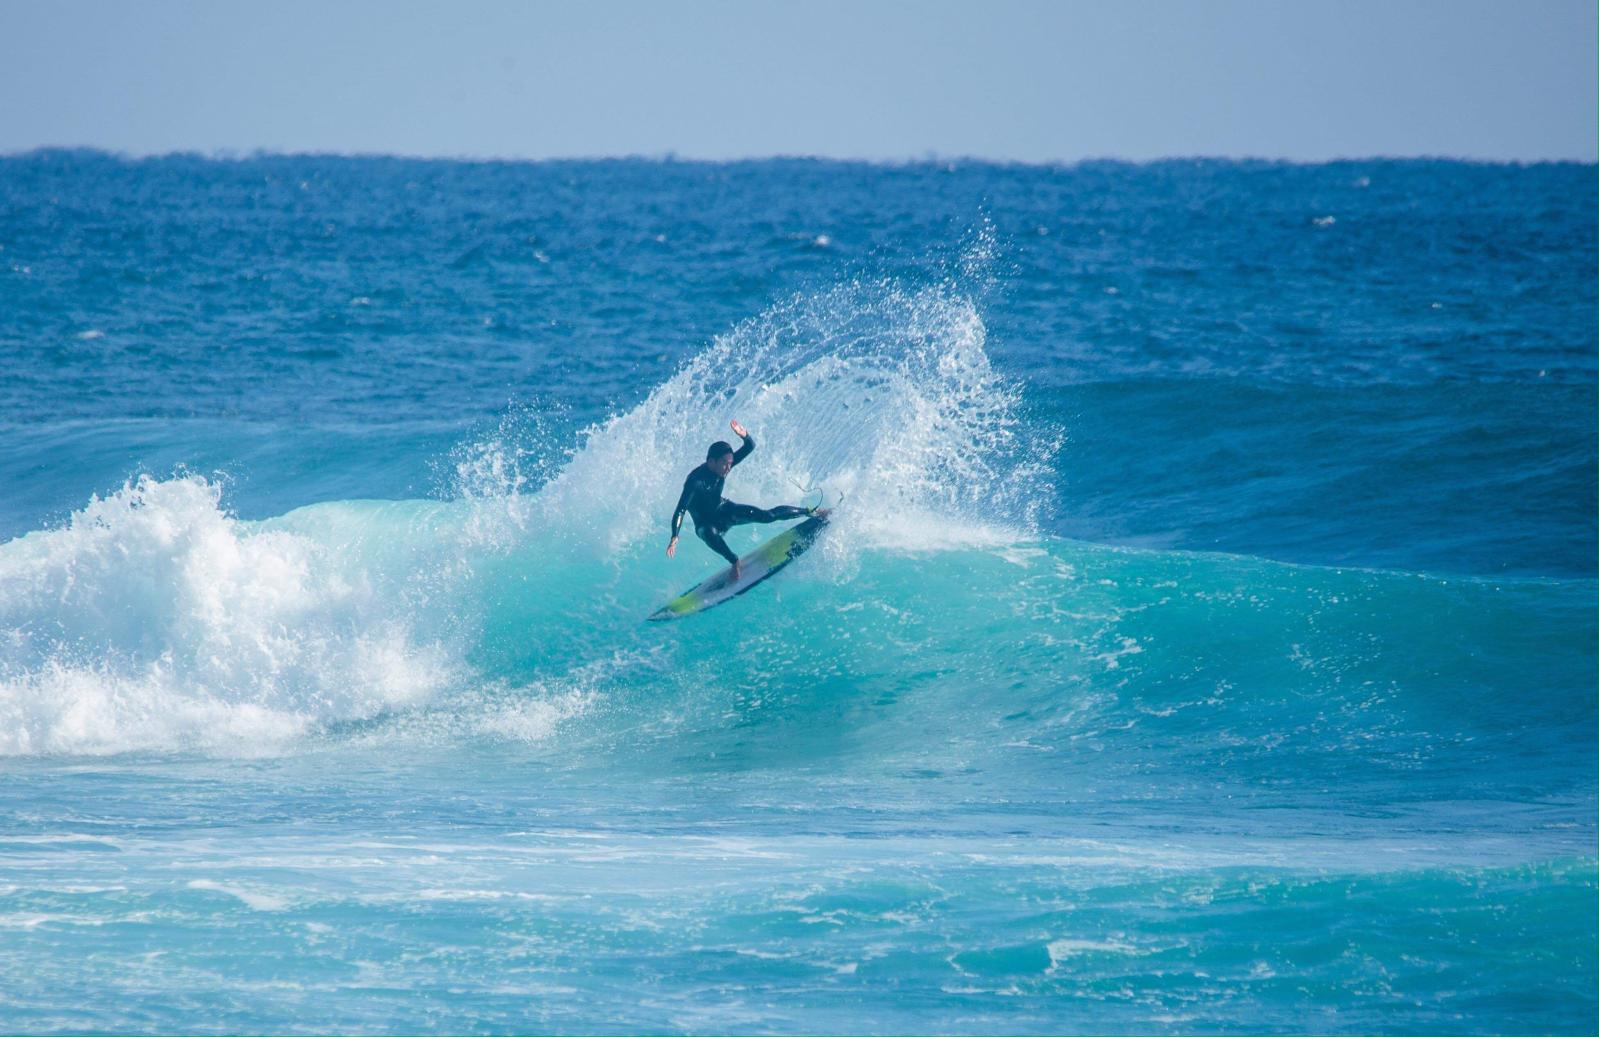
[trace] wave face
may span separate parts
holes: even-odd
[[[282,158],[232,163],[51,153],[0,160],[11,308],[0,313],[9,368],[0,554],[0,1030],[544,1030],[991,1031],[1580,1032],[1592,1023],[1598,754],[1593,253],[1591,167],[1496,168],[1443,163],[882,168],[809,163],[484,165]],[[683,478],[736,416],[759,443],[727,483],[731,498],[769,506],[824,493],[840,507],[818,546],[780,576],[727,606],[668,625],[641,620],[718,561],[691,536],[666,559],[667,519]],[[744,551],[780,527],[738,527],[728,540]]]

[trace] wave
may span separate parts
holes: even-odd
[[[586,430],[569,449],[535,411],[519,411],[450,457],[450,500],[325,502],[254,523],[229,515],[218,484],[196,474],[141,478],[77,511],[66,524],[0,544],[0,755],[275,751],[506,738],[575,760],[676,761],[685,739],[720,765],[842,759],[874,773],[911,774],[994,764],[1043,789],[1120,774],[1129,781],[1196,782],[1204,775],[1278,772],[1290,760],[1312,781],[1367,770],[1414,775],[1430,764],[1515,763],[1531,786],[1579,785],[1572,767],[1592,761],[1595,624],[1591,581],[1445,579],[1401,573],[1294,566],[1244,557],[1116,549],[1039,533],[1059,430],[1029,431],[1023,392],[990,368],[977,307],[954,289],[853,285],[787,302],[725,334],[630,411]],[[735,415],[756,433],[759,449],[732,479],[736,498],[773,505],[816,485],[846,502],[819,548],[775,582],[735,605],[663,628],[639,620],[712,567],[716,559],[689,539],[675,561],[664,558],[665,525],[681,479]],[[736,529],[739,549],[770,531]]]
[[[1569,784],[1592,759],[1590,687],[1595,670],[1591,582],[1451,580],[1403,573],[1296,566],[1241,557],[1130,550],[1028,535],[961,544],[883,546],[831,535],[836,557],[821,550],[737,605],[665,627],[640,620],[701,568],[667,561],[653,541],[603,563],[589,541],[482,547],[477,502],[343,502],[313,506],[257,524],[227,516],[215,484],[191,476],[139,482],[80,511],[65,528],[35,533],[0,547],[0,752],[10,755],[198,751],[227,754],[493,739],[535,744],[574,760],[669,762],[688,744],[720,765],[793,764],[823,756],[867,771],[901,774],[1002,760],[1012,779],[1051,786],[1118,775],[1185,785],[1217,772],[1278,773],[1291,764],[1310,780],[1363,773],[1423,779],[1442,762],[1452,772],[1480,763],[1533,789]]]
[[[643,553],[644,538],[662,531],[679,482],[734,415],[759,431],[759,462],[739,472],[739,495],[774,502],[816,484],[851,500],[838,546],[883,534],[890,521],[938,514],[940,524],[984,521],[983,505],[1004,501],[1006,522],[1025,525],[1047,498],[1015,442],[1017,391],[993,372],[983,351],[984,329],[972,302],[947,287],[907,293],[890,285],[856,285],[782,304],[724,335],[631,411],[586,431],[577,449],[564,453],[536,411],[515,410],[492,433],[455,451],[452,501],[340,502],[307,507],[261,523],[237,520],[222,505],[220,485],[201,476],[142,477],[76,511],[63,527],[32,532],[0,547],[0,752],[10,754],[182,750],[247,751],[281,746],[331,724],[379,716],[499,682],[474,656],[496,655],[492,633],[519,617],[559,640],[602,618]]]

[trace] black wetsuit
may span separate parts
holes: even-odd
[[[688,475],[671,521],[671,534],[674,539],[679,535],[685,513],[692,516],[697,534],[706,544],[731,563],[736,563],[738,559],[721,536],[735,524],[764,523],[808,516],[810,512],[803,508],[784,506],[762,509],[729,501],[722,497],[724,477],[712,470],[707,462],[697,467]],[[733,465],[737,465],[753,451],[755,445],[752,437],[746,435],[741,446],[733,455]]]

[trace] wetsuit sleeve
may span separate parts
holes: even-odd
[[[671,537],[675,539],[679,536],[684,516],[689,506],[694,490],[694,477],[692,473],[686,480],[670,522]]]
[[[752,436],[744,435],[741,447],[734,453],[732,462],[735,466],[738,464],[752,453],[755,447],[755,442]]]

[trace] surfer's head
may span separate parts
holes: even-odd
[[[710,446],[707,452],[706,463],[712,470],[725,477],[733,465],[734,448],[725,441],[717,441]]]

